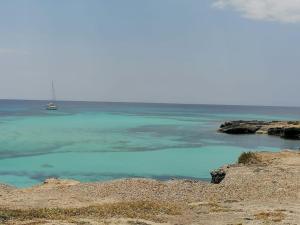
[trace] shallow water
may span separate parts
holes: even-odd
[[[30,186],[40,182],[49,177],[71,178],[86,181],[108,180],[129,177],[147,177],[159,179],[181,178],[210,179],[209,170],[235,161],[241,152],[249,150],[263,150],[276,151],[283,148],[299,149],[300,141],[284,140],[279,138],[262,135],[247,135],[233,136],[215,132],[224,120],[243,119],[276,120],[300,120],[300,108],[227,106],[191,105],[151,104],[105,103],[59,102],[59,111],[48,111],[44,110],[45,101],[7,101],[1,100],[0,107],[0,182],[7,183],[21,187]]]

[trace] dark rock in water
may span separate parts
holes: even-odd
[[[222,132],[230,134],[252,134],[256,133],[256,131],[260,128],[254,127],[256,126],[252,126],[244,125],[246,126],[231,127],[223,129]]]
[[[232,126],[234,123],[234,121],[230,122],[232,121],[226,121],[225,123],[221,124],[220,128],[229,127],[227,126]]]
[[[278,136],[282,136],[284,129],[285,128],[279,127],[273,127],[271,128],[270,128],[267,130],[267,134],[270,135]]]
[[[284,128],[281,136],[282,138],[291,139],[300,139],[300,128],[296,127],[291,127],[287,128]]]
[[[257,132],[263,125],[267,125],[268,122],[260,121],[229,121],[231,122],[226,122],[221,125],[219,131],[224,133],[233,134],[253,134]]]
[[[300,139],[300,128],[296,127],[276,127],[272,128],[269,128],[268,131],[268,135],[280,136],[281,137],[287,139]]]
[[[222,169],[216,169],[218,170],[214,170],[210,172],[212,179],[211,178],[211,183],[216,184],[222,183],[220,182],[225,178],[226,174],[226,172]]]
[[[245,121],[240,120],[236,121],[231,121],[221,124],[219,131],[224,133],[231,134],[266,134],[276,136],[287,139],[295,139],[300,140],[300,121],[260,121],[256,120],[250,121]]]

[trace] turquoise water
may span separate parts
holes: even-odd
[[[240,119],[284,120],[300,119],[300,108],[222,106],[150,104],[59,102],[59,111],[47,111],[42,107],[47,103],[39,101],[0,101],[0,182],[22,187],[31,186],[40,182],[49,177],[69,178],[87,182],[132,177],[145,177],[158,179],[185,178],[202,179],[206,180],[210,179],[209,170],[235,161],[241,152],[251,150],[261,150],[276,151],[283,148],[299,149],[300,142],[261,135],[232,136],[216,132],[221,122],[227,120]]]

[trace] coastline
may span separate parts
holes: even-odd
[[[50,179],[41,184],[30,188],[20,189],[5,185],[0,185],[0,221],[4,224],[155,224],[159,223],[176,224],[214,224],[271,224],[275,222],[279,224],[296,224],[300,219],[300,192],[300,152],[286,150],[276,153],[262,152],[254,153],[260,160],[246,165],[242,164],[225,165],[221,168],[227,172],[224,180],[219,184],[213,184],[205,182],[189,180],[180,180],[160,181],[148,179],[125,179],[106,182],[82,183],[77,181]],[[59,208],[64,216],[56,214],[52,217],[46,216],[39,218],[32,217],[32,210],[49,210]],[[112,209],[114,213],[101,210],[97,208],[96,214],[89,214],[74,212],[77,216],[71,215],[66,215],[64,210],[71,211],[75,208],[81,212],[90,207],[101,207]],[[104,213],[98,216],[99,210]],[[25,218],[20,215],[27,213]],[[132,211],[140,213],[127,213]]]
[[[219,132],[224,133],[235,135],[240,134],[264,134],[272,136],[276,136],[285,139],[300,140],[300,121],[262,121],[254,120],[250,121],[239,120],[235,121],[228,121],[220,125]]]

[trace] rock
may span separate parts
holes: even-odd
[[[231,122],[226,122],[220,126],[220,127],[219,131],[224,133],[233,134],[255,134],[264,124],[265,126],[267,122],[261,121],[229,121]]]
[[[222,183],[220,182],[225,178],[226,174],[225,170],[223,169],[216,169],[218,170],[214,170],[210,172],[212,179],[211,178],[211,183],[216,184]]]
[[[273,127],[269,128],[267,132],[269,134],[267,135],[281,136],[282,136],[282,135],[284,128],[282,127]]]
[[[16,187],[9,185],[5,184],[1,184],[0,182],[0,197],[1,195],[1,191],[6,193],[7,192],[17,189]]]
[[[256,132],[259,128],[258,128],[254,126],[250,126],[246,125],[244,126],[230,127],[225,129],[224,128],[222,132],[230,134],[255,134]]]
[[[300,127],[287,127],[289,128],[284,128],[281,136],[282,138],[291,139],[300,139]]]
[[[286,139],[300,139],[300,127],[273,127],[268,129],[268,135],[272,135],[279,136]]]
[[[52,178],[48,178],[50,179],[46,179],[41,186],[47,187],[51,187],[56,186],[56,187],[61,186],[70,186],[79,184],[81,182],[74,180],[62,179]]]
[[[298,121],[288,121],[287,123],[290,125],[300,125],[300,122]]]
[[[221,124],[219,131],[224,133],[231,134],[266,134],[270,135],[277,136],[287,139],[295,139],[300,140],[300,121],[274,121],[270,122],[266,121],[259,121],[255,120],[251,121],[245,121],[240,120],[236,121],[231,121]]]

